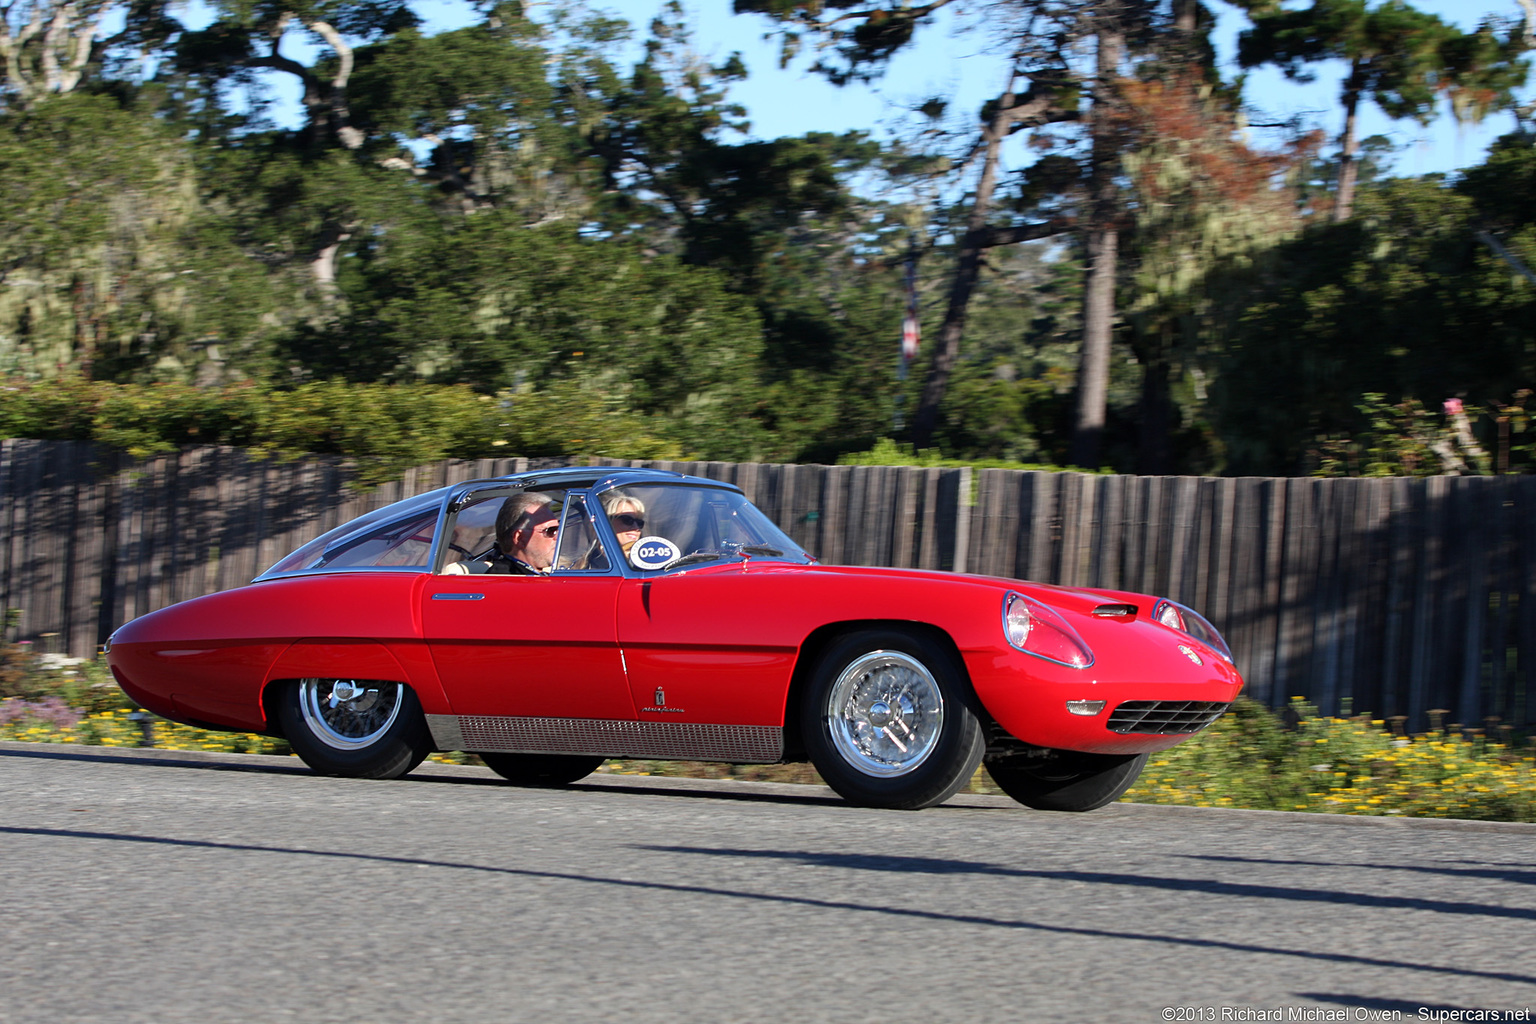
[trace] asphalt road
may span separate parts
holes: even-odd
[[[565,791],[516,790],[481,769],[427,766],[401,782],[316,778],[291,759],[0,744],[0,1022],[362,1021],[897,1022],[1454,1019],[1447,1011],[1536,1007],[1536,826],[1115,805],[1083,816],[1030,811],[999,797],[969,797],[916,814],[855,809],[814,787],[601,776]]]

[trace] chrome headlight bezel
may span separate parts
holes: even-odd
[[[1047,604],[1014,591],[1008,591],[1002,605],[1002,623],[1005,640],[1016,650],[1072,669],[1085,669],[1094,665],[1095,657],[1092,650],[1077,632],[1058,612]]]
[[[1176,630],[1202,643],[1229,664],[1235,664],[1231,650],[1220,633],[1209,621],[1189,607],[1165,598],[1159,598],[1153,608],[1152,619],[1165,627]]]

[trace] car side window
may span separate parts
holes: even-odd
[[[328,569],[367,567],[425,567],[429,557],[438,517],[436,509],[410,519],[388,523],[361,537],[350,538],[327,549],[318,565]]]
[[[500,495],[492,498],[481,500],[460,510],[453,520],[452,534],[448,539],[444,570],[451,572],[447,567],[460,562],[469,563],[474,558],[487,552],[495,539],[494,526],[503,499]]]
[[[554,565],[557,572],[607,572],[610,568],[610,561],[601,541],[598,537],[587,508],[585,495],[571,495],[567,501]]]

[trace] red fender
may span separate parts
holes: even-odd
[[[365,640],[308,638],[294,643],[273,663],[267,674],[266,686],[277,680],[308,678],[336,678],[404,681],[414,689],[426,714],[449,713],[448,703],[429,656],[422,645],[410,645],[421,650],[405,652],[410,668],[390,648],[379,642]]]

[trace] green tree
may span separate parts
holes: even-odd
[[[569,395],[576,402],[619,396],[621,406],[658,419],[685,450],[728,450],[746,459],[763,447],[760,431],[740,416],[756,378],[762,328],[754,313],[726,293],[720,274],[664,256],[647,256],[637,244],[621,239],[582,239],[573,225],[523,226],[513,211],[487,211],[471,217],[439,221],[421,243],[407,247],[380,246],[351,262],[339,285],[348,293],[348,313],[332,331],[296,335],[287,350],[294,366],[312,377],[467,382],[483,390],[535,394],[566,383],[581,385]]]
[[[1213,416],[1229,457],[1228,472],[1284,475],[1311,472],[1339,440],[1371,434],[1375,448],[1386,446],[1382,409],[1408,402],[1421,409],[1438,410],[1451,398],[1473,411],[1514,402],[1535,376],[1536,287],[1477,239],[1478,212],[1472,187],[1451,188],[1432,177],[1394,180],[1360,193],[1355,217],[1343,224],[1319,224],[1277,248],[1229,337],[1220,375],[1212,385]],[[1527,222],[1508,232],[1507,243],[1522,259],[1536,259],[1536,225]]]
[[[1337,187],[1331,218],[1338,223],[1352,214],[1357,179],[1359,103],[1367,98],[1393,119],[1411,118],[1427,125],[1440,95],[1449,95],[1456,115],[1475,119],[1495,107],[1509,104],[1512,90],[1524,81],[1526,66],[1515,59],[1525,43],[1512,29],[1504,40],[1497,39],[1494,22],[1487,22],[1470,35],[1400,0],[1386,0],[1373,8],[1364,0],[1313,0],[1308,8],[1287,11],[1278,0],[1233,0],[1250,13],[1253,24],[1239,39],[1239,62],[1245,67],[1275,63],[1289,79],[1311,80],[1313,63],[1338,59],[1349,66],[1339,94],[1345,117],[1339,140]]]
[[[1144,64],[1210,66],[1200,5],[1184,0],[1016,0],[980,10],[971,25],[1005,60],[1010,71],[1004,91],[979,114],[967,154],[950,165],[976,176],[966,217],[954,226],[957,252],[946,311],[911,432],[915,444],[928,444],[960,353],[970,304],[979,281],[987,249],[1077,231],[1086,271],[1072,462],[1096,466],[1104,430],[1122,236],[1127,224],[1122,157],[1134,144],[1119,92]],[[817,69],[836,82],[875,77],[947,0],[912,6],[894,3],[856,6],[738,0],[737,10],[767,13],[781,22],[787,57],[811,40],[818,48]],[[1004,140],[1018,131],[1030,131],[1036,144],[1053,152],[1004,195],[999,193],[999,157]],[[1086,67],[1080,53],[1091,40],[1093,64]]]
[[[245,260],[198,196],[196,167],[190,147],[164,124],[109,97],[75,93],[0,117],[0,221],[9,226],[0,243],[0,370],[41,375],[77,370],[89,377],[179,375],[215,371],[222,365],[257,369],[271,340],[275,302],[261,285],[261,269]]]
[[[1316,138],[1305,138],[1289,151],[1263,152],[1243,142],[1237,117],[1225,97],[1205,83],[1178,76],[1126,83],[1126,106],[1141,129],[1142,140],[1123,160],[1137,211],[1130,247],[1130,268],[1122,285],[1130,345],[1141,371],[1136,467],[1149,475],[1220,469],[1220,454],[1209,445],[1203,383],[1216,375],[1222,323],[1233,300],[1241,302],[1252,269],[1264,262],[1269,248],[1294,236],[1303,226],[1295,189],[1284,184],[1306,166]]]

